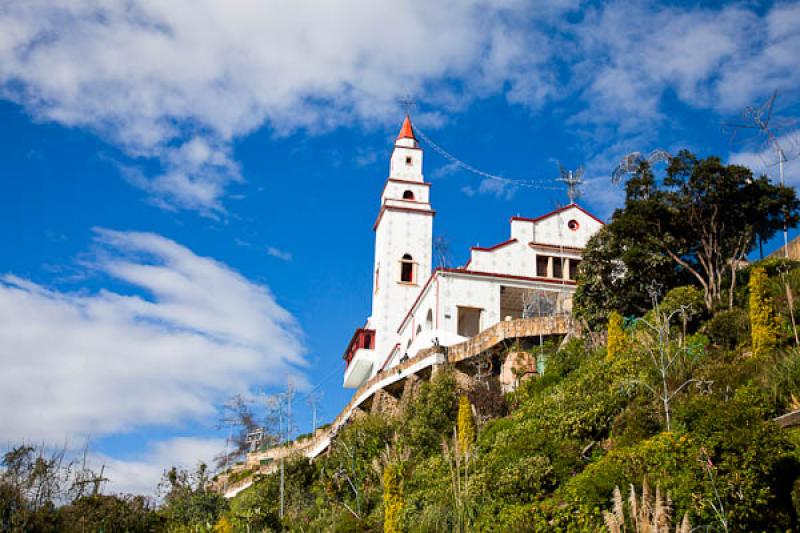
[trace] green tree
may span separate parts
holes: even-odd
[[[209,529],[213,526],[227,507],[227,502],[223,496],[210,488],[207,466],[201,462],[194,472],[174,467],[165,472],[159,487],[160,492],[164,495],[164,505],[159,511],[170,527],[179,529],[183,528],[196,529],[200,528]]]
[[[98,495],[80,497],[68,505],[63,506],[58,510],[59,526],[63,531],[83,531],[90,532],[117,531],[131,533],[145,533],[160,529],[162,521],[156,512],[153,502],[143,496],[120,495]]]
[[[672,216],[654,225],[663,232],[662,247],[669,256],[696,279],[704,290],[705,302],[708,309],[721,302],[723,295],[723,273],[729,272],[728,306],[732,307],[738,269],[742,260],[755,246],[757,237],[765,241],[782,228],[785,221],[791,228],[797,225],[800,205],[793,188],[772,184],[765,175],[755,179],[748,168],[736,165],[723,165],[717,156],[701,160],[687,151],[682,151],[670,163],[664,183],[665,189],[660,195]]]
[[[765,175],[755,179],[750,170],[739,165],[725,165],[716,157],[700,159],[685,150],[672,159],[662,182],[656,180],[648,164],[644,162],[626,184],[626,198],[624,207],[615,211],[611,222],[589,241],[582,266],[575,301],[578,314],[595,321],[600,311],[615,309],[626,314],[632,311],[645,312],[649,298],[646,290],[654,283],[667,290],[691,280],[703,290],[704,303],[708,311],[723,304],[726,293],[728,307],[732,307],[739,265],[758,239],[766,240],[786,225],[796,227],[800,205],[793,188],[772,184]]]

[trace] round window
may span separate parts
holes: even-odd
[[[579,222],[573,219],[568,221],[568,228],[573,231],[577,231],[578,230],[580,226]]]

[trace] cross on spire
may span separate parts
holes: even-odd
[[[405,96],[398,101],[403,107],[407,115],[411,115],[413,111],[416,106],[416,102],[413,99],[410,93]]]

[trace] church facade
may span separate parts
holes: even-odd
[[[406,117],[395,143],[390,160],[390,172],[381,196],[381,206],[375,224],[375,255],[373,269],[372,311],[364,326],[356,330],[343,356],[346,363],[343,386],[355,389],[376,374],[390,369],[423,349],[436,345],[447,346],[461,342],[503,320],[570,313],[577,269],[586,243],[603,225],[602,221],[575,203],[535,218],[511,217],[509,239],[491,247],[473,247],[468,264],[458,268],[432,268],[434,211],[430,201],[430,183],[424,182],[423,153],[416,139],[410,119]]]

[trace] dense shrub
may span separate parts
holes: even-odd
[[[717,345],[727,349],[731,349],[735,347],[749,336],[750,327],[747,313],[743,310],[739,308],[721,311],[715,314],[705,325],[705,330],[711,341]]]
[[[485,407],[500,403],[495,390],[482,385],[459,390],[453,371],[439,369],[430,381],[421,383],[416,394],[397,417],[362,415],[341,430],[328,453],[311,464],[303,460],[286,462],[287,512],[283,521],[278,519],[278,477],[270,474],[235,498],[225,515],[235,530],[455,532],[459,531],[496,532],[518,531],[594,532],[603,530],[602,511],[609,509],[613,488],[641,487],[643,479],[669,493],[676,517],[688,511],[693,526],[702,530],[721,530],[720,519],[712,508],[723,509],[729,531],[797,531],[800,506],[800,434],[779,429],[770,419],[788,409],[800,407],[800,354],[777,343],[759,358],[750,355],[749,315],[738,307],[707,317],[704,310],[668,327],[669,349],[680,349],[680,356],[667,371],[666,387],[671,391],[671,431],[666,431],[663,407],[653,391],[664,385],[651,356],[659,335],[648,337],[643,320],[626,320],[624,348],[608,350],[578,337],[559,347],[553,342],[531,350],[547,362],[543,375],[526,382],[507,397],[511,412]],[[660,306],[661,313],[697,304],[701,294],[694,288],[680,287],[669,292]],[[472,403],[479,415],[468,459],[454,434],[467,436]],[[409,458],[401,465],[384,460],[390,453]]]

